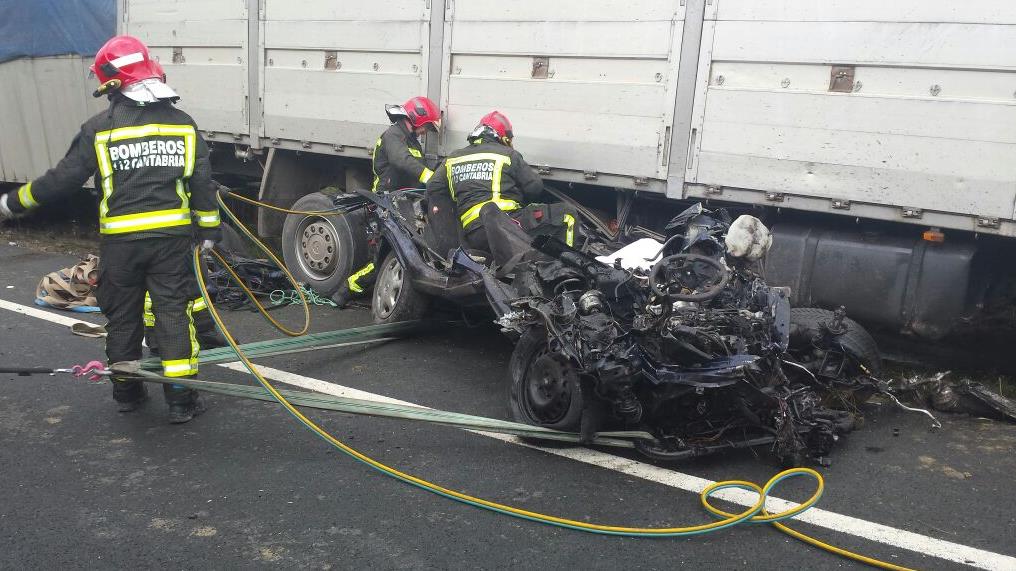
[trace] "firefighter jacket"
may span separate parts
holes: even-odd
[[[376,142],[372,157],[372,164],[374,176],[372,188],[373,192],[384,191],[392,191],[404,188],[416,188],[426,184],[433,174],[425,162],[422,146],[414,133],[409,130],[401,120],[387,129]]]
[[[21,187],[7,199],[13,212],[23,212],[44,203],[54,203],[67,194],[78,190],[93,175],[96,189],[101,193],[99,208],[100,234],[104,240],[126,240],[163,236],[190,236],[194,234],[192,224],[196,224],[198,238],[218,240],[220,236],[220,220],[211,173],[208,150],[191,117],[167,101],[142,105],[115,93],[110,99],[110,107],[83,123],[63,160],[40,177]]]
[[[427,187],[427,195],[448,193],[455,202],[462,227],[470,231],[478,221],[481,208],[488,203],[494,203],[503,211],[512,211],[520,208],[525,204],[539,198],[543,190],[543,182],[537,174],[525,161],[519,152],[488,137],[474,139],[471,145],[452,152],[437,169],[438,174],[431,179]]]

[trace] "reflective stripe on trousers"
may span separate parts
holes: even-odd
[[[357,282],[362,278],[370,274],[374,271],[375,267],[373,262],[371,262],[356,272],[349,276],[347,280],[347,284],[350,291],[356,293],[362,293],[365,289]]]
[[[143,319],[146,327],[154,327],[156,322],[155,316],[152,310],[152,302],[150,294],[146,291],[145,295]],[[195,313],[206,309],[207,307],[204,298],[201,297],[196,299],[192,303],[192,311]]]
[[[196,329],[193,318],[194,307],[195,303],[192,301],[188,303],[186,313],[188,320],[188,328],[190,347],[190,357],[186,359],[166,360],[162,360],[163,372],[164,376],[169,377],[180,377],[196,375],[198,372],[198,356],[200,351],[200,347],[198,342]]]

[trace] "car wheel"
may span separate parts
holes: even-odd
[[[425,315],[429,305],[430,298],[414,289],[407,272],[394,252],[390,252],[377,270],[378,273],[372,297],[372,310],[375,323],[390,323],[420,319]]]
[[[357,210],[349,213],[330,215],[312,215],[290,214],[285,220],[282,238],[283,258],[287,267],[297,280],[303,283],[321,295],[328,296],[335,292],[351,274],[365,265],[368,260],[368,247],[365,229],[366,210]],[[311,212],[327,211],[335,208],[331,198],[321,193],[313,193],[299,199],[290,209]]]
[[[579,431],[584,405],[584,396],[580,379],[572,364],[563,357],[548,350],[545,331],[534,328],[523,334],[516,346],[509,364],[510,379],[508,400],[510,416],[517,422],[559,430],[570,431]]]
[[[883,362],[875,340],[865,328],[855,321],[849,318],[844,318],[844,324],[848,330],[837,338],[843,348],[868,369],[872,376],[881,377],[884,372]],[[821,323],[831,323],[834,318],[834,312],[816,308],[791,308],[791,340],[790,345],[792,350],[802,348],[819,332]]]

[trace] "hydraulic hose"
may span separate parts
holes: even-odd
[[[599,534],[636,537],[676,537],[702,534],[728,528],[743,523],[770,523],[791,536],[831,552],[865,563],[886,569],[902,570],[906,568],[853,553],[830,545],[785,527],[778,522],[794,517],[815,505],[824,492],[824,479],[817,471],[807,468],[794,468],[778,473],[762,486],[751,482],[735,480],[714,483],[701,491],[700,498],[705,509],[720,518],[716,521],[696,525],[667,527],[638,527],[593,523],[526,510],[477,497],[439,485],[389,466],[345,444],[306,416],[263,376],[239,346],[222,319],[209,294],[201,270],[201,249],[195,246],[193,257],[195,274],[210,314],[241,362],[258,381],[294,418],[319,437],[348,456],[390,477],[438,495],[469,505],[518,518],[569,529]],[[765,502],[772,489],[787,478],[806,476],[815,480],[816,488],[811,497],[800,505],[775,514],[766,511]],[[757,492],[758,500],[744,511],[733,513],[725,512],[709,503],[715,492],[729,488],[737,488]],[[231,211],[219,196],[220,207],[242,232],[281,267],[295,289],[299,291],[294,277],[277,258]],[[272,318],[261,304],[257,303],[258,310],[275,326],[288,335],[300,335],[309,329],[310,316],[305,297],[301,296],[304,307],[304,325],[299,331],[286,328]],[[238,284],[253,297],[248,288],[238,279]],[[225,262],[214,249],[212,253]]]

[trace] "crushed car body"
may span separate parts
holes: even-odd
[[[870,371],[881,369],[881,361],[868,334],[843,315],[816,309],[802,314],[806,321],[794,327],[787,288],[771,287],[762,279],[761,265],[772,237],[761,221],[745,215],[731,222],[724,211],[711,212],[696,204],[667,224],[668,239],[649,256],[625,260],[623,248],[613,264],[569,248],[552,237],[538,237],[532,245],[542,256],[517,268],[513,284],[519,297],[511,302],[514,312],[498,320],[502,327],[521,336],[511,363],[510,409],[517,420],[586,434],[616,428],[645,430],[657,436],[654,442],[641,442],[638,449],[648,457],[672,461],[726,449],[767,444],[784,463],[799,464],[808,458],[824,461],[838,438],[853,429],[855,404],[880,389]],[[862,336],[868,347],[850,342]],[[840,342],[848,332],[853,333],[846,344]]]
[[[509,410],[516,421],[589,435],[617,430],[641,430],[655,437],[637,443],[640,453],[657,460],[679,460],[733,448],[767,446],[782,463],[795,466],[809,461],[825,463],[837,440],[855,427],[861,402],[890,388],[880,380],[882,362],[873,338],[841,309],[790,308],[788,288],[768,286],[761,271],[772,236],[760,220],[694,205],[671,220],[662,239],[618,241],[583,214],[580,239],[573,248],[548,231],[518,239],[518,230],[509,226],[505,243],[517,250],[510,264],[493,267],[483,254],[452,248],[445,257],[434,244],[419,194],[397,192],[390,196],[363,193],[361,201],[345,201],[349,209],[365,203],[376,216],[372,232],[386,244],[379,256],[395,256],[406,270],[398,284],[465,305],[479,298],[495,312],[497,325],[517,342],[510,364]],[[377,287],[391,296],[383,270]]]

